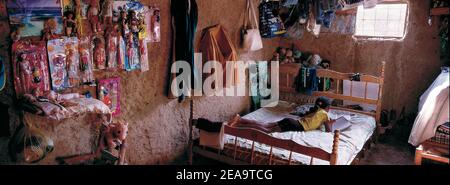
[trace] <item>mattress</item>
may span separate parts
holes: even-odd
[[[329,110],[329,117],[332,119],[336,119],[342,116],[346,117],[351,122],[351,126],[341,132],[338,150],[338,156],[337,165],[350,165],[352,162],[363,148],[366,142],[370,139],[376,128],[376,122],[374,118],[370,116],[355,113],[347,111],[337,110]],[[270,135],[276,138],[292,140],[301,145],[311,147],[319,148],[329,153],[332,151],[333,139],[334,135],[320,130],[314,130],[316,131],[300,132],[271,133]],[[299,117],[289,114],[300,107],[298,107],[287,102],[281,102],[277,107],[260,109],[245,116],[242,118],[259,121],[262,124],[266,124],[276,122],[286,118],[297,118]],[[292,153],[292,157],[293,163],[310,164],[312,157],[296,153]],[[274,157],[285,159],[289,158],[290,151],[282,149],[273,148],[273,153]],[[252,148],[253,141],[241,138],[237,138],[237,142],[238,147],[248,149]],[[270,146],[259,143],[255,143],[255,151],[259,153],[270,154]],[[234,145],[235,141],[235,136],[225,134],[225,144],[230,145]],[[312,159],[312,165],[330,165],[329,161],[326,161],[318,159]],[[299,108],[307,109],[313,105],[304,105]]]

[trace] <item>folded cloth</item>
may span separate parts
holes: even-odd
[[[199,122],[201,128],[205,128],[212,131],[212,132],[200,129],[200,146],[205,146],[217,149],[222,150],[224,146],[224,135],[225,135],[224,131],[224,127],[223,123],[211,122],[207,120],[203,119]]]
[[[449,125],[450,123],[448,122],[443,125],[439,126],[437,132],[445,134],[450,134]]]
[[[209,132],[217,133],[221,131],[223,123],[221,122],[213,122],[209,120],[201,118],[199,119],[198,120],[196,126],[198,129],[203,130]]]

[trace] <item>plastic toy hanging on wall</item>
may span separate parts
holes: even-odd
[[[76,37],[72,37],[68,38],[64,38],[64,47],[66,55],[66,60],[67,68],[66,68],[68,76],[69,83],[69,87],[78,87],[81,81],[80,80],[80,70],[79,65],[80,67],[79,60],[80,62],[79,51],[78,38]]]
[[[148,8],[148,13],[145,14],[146,18],[146,23],[149,35],[148,38],[150,43],[151,42],[159,42],[161,41],[160,28],[160,9],[157,7],[152,6]]]
[[[98,99],[106,104],[111,110],[113,116],[116,116],[120,114],[120,78],[109,78],[111,79],[106,79],[98,81]]]
[[[85,85],[91,85],[95,84],[95,81],[93,71],[94,66],[92,60],[92,51],[90,37],[81,37],[79,44],[80,65],[80,73],[81,83]]]
[[[121,48],[123,43],[119,43],[119,54],[121,54],[118,58],[122,59],[122,55],[124,53],[124,63],[126,71],[132,71],[140,69],[144,67],[143,71],[146,71],[148,67],[148,57],[146,51],[146,45],[149,40],[149,25],[148,27],[149,20],[146,21],[150,12],[148,9],[139,2],[129,1],[113,1],[113,22],[118,24],[121,30],[121,34],[125,44],[125,51],[122,53]]]
[[[19,96],[26,94],[32,94],[40,96],[45,92],[50,90],[50,79],[48,73],[47,54],[44,42],[33,42],[26,40],[24,41],[19,41],[14,43],[12,47],[13,59],[13,70],[14,80],[16,95]]]
[[[92,38],[93,54],[94,70],[102,70],[106,69],[106,58],[105,41],[103,37],[99,36],[96,36]]]
[[[110,29],[107,33],[106,39],[107,45],[106,43],[107,51],[107,68],[110,70],[117,70],[118,66],[119,54],[119,43],[120,39],[119,36],[120,34],[118,29],[118,25],[114,25],[114,26],[110,28]]]
[[[56,39],[48,41],[47,48],[49,57],[49,61],[50,71],[52,82],[52,89],[56,91],[63,90],[69,86],[68,81],[66,67],[66,56],[64,47],[64,43],[62,39]]]

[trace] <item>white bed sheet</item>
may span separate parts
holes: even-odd
[[[341,132],[338,153],[338,159],[337,164],[342,165],[350,165],[357,155],[362,149],[367,141],[376,129],[376,122],[374,118],[370,116],[339,110],[330,110],[329,114],[330,118],[335,119],[344,116],[351,122],[352,126],[349,128]],[[331,154],[333,142],[333,133],[328,133],[317,130],[316,131],[302,132],[294,132],[274,133],[270,134],[274,137],[282,139],[290,139],[302,145],[306,146],[319,148]],[[299,117],[289,114],[295,109],[295,105],[287,102],[281,102],[277,107],[271,108],[263,108],[258,110],[243,117],[244,119],[256,120],[265,124],[279,121],[285,118],[297,118]],[[310,164],[311,157],[293,152],[292,160],[305,164]],[[289,151],[282,149],[273,148],[273,155],[287,160],[289,156]],[[258,143],[255,143],[255,150],[260,152],[270,154],[270,147],[266,145]],[[238,146],[251,149],[252,141],[238,137]],[[313,159],[313,165],[329,165],[330,162],[318,159]],[[235,136],[225,135],[225,143],[234,144]]]

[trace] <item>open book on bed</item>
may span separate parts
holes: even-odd
[[[345,117],[341,117],[336,120],[335,121],[331,126],[329,126],[328,130],[332,132],[335,132],[337,130],[342,131],[350,127],[351,125],[349,119],[348,121]]]

